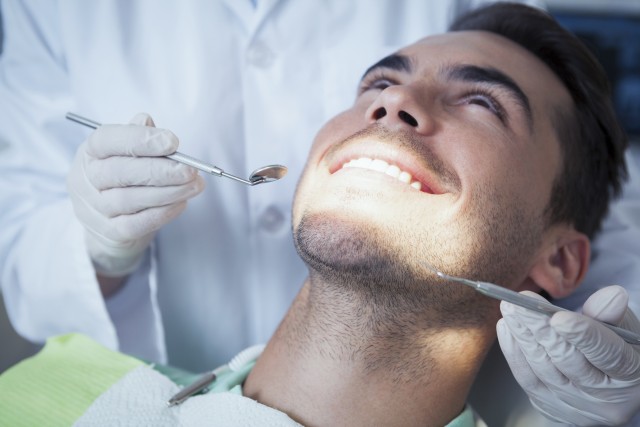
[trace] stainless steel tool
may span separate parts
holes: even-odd
[[[509,302],[515,305],[523,307],[543,314],[552,315],[559,311],[569,311],[565,309],[552,304],[511,290],[488,282],[477,281],[445,274],[426,262],[424,264],[427,268],[440,277],[446,280],[464,284],[485,295],[492,298]],[[594,319],[620,336],[625,341],[633,345],[640,345],[640,335],[628,330],[606,323]]]
[[[272,165],[264,166],[253,171],[247,180],[230,174],[220,168],[179,152],[174,153],[165,157],[193,167],[210,174],[228,178],[245,184],[251,186],[275,181],[285,176],[287,172],[287,167],[280,165]],[[98,128],[102,124],[74,113],[68,112],[65,118],[80,124],[94,129]]]

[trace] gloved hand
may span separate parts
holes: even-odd
[[[551,317],[503,302],[500,307],[503,315],[497,326],[497,330],[500,346],[516,379],[528,395],[534,407],[550,419],[580,426],[617,425],[627,422],[640,408],[640,346],[633,346],[623,341],[617,334],[591,319],[597,319],[640,333],[640,322],[627,307],[628,296],[623,287],[609,286],[594,293],[584,304],[583,315],[572,312],[558,312]],[[524,291],[529,295],[542,299],[538,294]]]
[[[78,149],[67,179],[67,185],[75,214],[85,228],[88,251],[97,273],[107,277],[123,277],[135,270],[144,252],[157,230],[177,216],[185,209],[187,200],[200,193],[204,187],[204,182],[196,169],[163,157],[176,151],[179,143],[177,137],[167,130],[156,129],[151,117],[146,114],[137,114],[128,125],[104,125],[95,130]]]

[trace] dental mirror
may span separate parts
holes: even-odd
[[[287,172],[287,167],[280,165],[272,165],[264,166],[253,171],[247,180],[230,174],[225,172],[220,168],[179,152],[174,153],[165,157],[193,167],[210,174],[225,177],[243,183],[250,186],[276,181],[285,176]],[[74,113],[68,112],[65,117],[70,120],[88,127],[95,129],[101,125],[100,123],[78,115]]]
[[[279,165],[269,165],[257,169],[250,175],[249,180],[253,185],[260,183],[277,181],[286,175],[287,171],[286,167]]]

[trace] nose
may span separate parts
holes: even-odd
[[[418,103],[416,89],[405,85],[393,85],[382,90],[376,99],[366,111],[367,118],[370,123],[380,123],[392,128],[397,126],[404,127],[408,127],[421,134],[428,134],[432,132],[434,125],[433,120],[428,111],[428,106],[424,103]]]

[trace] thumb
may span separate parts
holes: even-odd
[[[627,310],[627,306],[629,297],[626,291],[622,286],[614,285],[600,289],[588,298],[583,307],[583,314],[589,317],[614,325],[619,325],[623,319]]]
[[[583,314],[606,323],[616,325],[631,331],[640,333],[640,321],[628,307],[627,309],[629,298],[627,291],[620,286],[614,285],[601,289],[588,298],[583,307]]]
[[[129,124],[134,125],[146,126],[151,127],[155,127],[155,124],[152,118],[149,114],[145,113],[137,113],[129,122]]]

